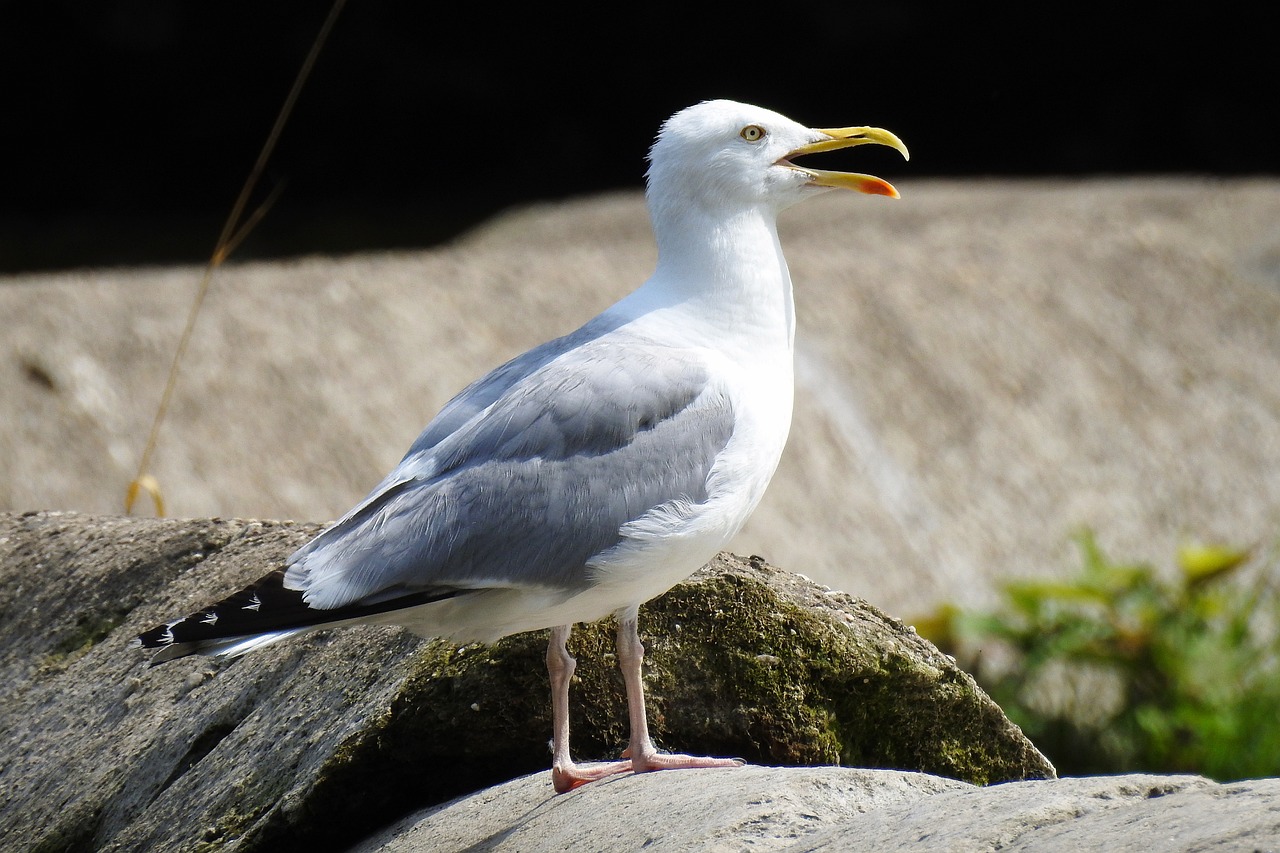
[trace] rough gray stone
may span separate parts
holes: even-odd
[[[916,773],[846,768],[750,768],[734,772],[624,777],[553,799],[534,777],[518,779],[413,816],[358,846],[352,853],[416,853],[439,850],[482,850],[493,853],[539,850],[634,851],[784,851],[794,853],[862,851],[976,853],[999,850],[1075,853],[1082,851],[1237,851],[1255,853],[1280,850],[1280,779],[1269,779],[1222,785],[1194,776],[1131,775],[1012,783],[982,788]]]
[[[333,849],[360,839],[404,812],[548,767],[550,722],[544,631],[519,635],[488,646],[422,641],[394,628],[353,628],[319,632],[231,661],[189,657],[153,669],[129,641],[139,631],[231,592],[277,565],[317,529],[317,525],[218,519],[153,520],[33,512],[0,516],[0,849],[44,850],[232,850]],[[740,756],[755,764],[859,764],[910,769],[982,783],[1052,776],[1052,767],[965,674],[913,631],[862,602],[752,560],[724,556],[641,611],[654,740],[670,749]],[[576,631],[571,647],[579,658],[573,705],[574,746],[580,758],[612,758],[626,744],[625,701],[612,655],[612,628],[602,624]],[[550,797],[549,773],[536,776]]]
[[[938,792],[974,789],[966,783],[916,773],[831,767],[785,768],[748,766],[725,774],[697,770],[678,780],[674,774],[652,774],[608,780],[601,786],[586,786],[557,799],[548,796],[536,777],[520,778],[412,816],[353,849],[352,853],[417,853],[430,850],[484,850],[496,853],[543,850],[627,851],[698,851],[782,850],[825,829],[838,829],[859,815],[894,804],[920,809]],[[879,849],[878,845],[860,844],[842,849]]]
[[[1271,853],[1280,849],[1280,778],[1221,784],[1195,776],[1134,775],[1074,778],[943,791],[918,809],[891,803],[839,828],[823,829],[794,850],[845,852],[860,838],[877,838],[877,851],[977,851],[1000,850],[1073,853],[1082,850],[1129,851],[1133,853],[1187,851],[1231,851]]]

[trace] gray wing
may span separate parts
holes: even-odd
[[[570,334],[544,343],[516,357],[472,383],[448,402],[417,438],[406,454],[401,466],[414,457],[419,457],[492,405],[515,384],[567,352],[587,345],[617,328],[617,321],[607,314],[596,318]]]
[[[528,353],[532,369],[518,370],[510,363],[460,395],[441,414],[450,430],[433,420],[397,469],[362,504],[291,558],[285,585],[303,590],[311,607],[329,608],[428,590],[498,586],[558,588],[572,594],[589,584],[587,561],[620,541],[619,527],[659,505],[678,498],[705,501],[707,474],[734,431],[730,402],[711,384],[705,364],[678,351],[631,341],[616,332],[605,341],[598,334],[571,348],[558,341]]]
[[[469,385],[451,399],[423,430],[397,466],[359,503],[345,514],[326,534],[343,527],[383,500],[387,494],[415,480],[430,478],[438,467],[431,452],[436,445],[465,426],[495,403],[517,383],[528,379],[531,374],[567,352],[588,344],[617,327],[608,315],[601,315],[570,334],[547,342],[512,359]],[[290,557],[293,562],[325,540],[323,535]]]

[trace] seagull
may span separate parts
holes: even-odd
[[[740,759],[659,753],[649,736],[641,672],[644,650],[638,632],[638,607],[692,574],[725,547],[757,506],[782,454],[792,415],[795,316],[791,280],[775,225],[781,210],[834,187],[898,198],[895,187],[875,176],[815,169],[793,162],[802,156],[870,143],[909,154],[896,135],[874,126],[813,130],[765,108],[716,99],[681,110],[664,122],[650,151],[646,197],[658,250],[656,270],[644,284],[580,328],[514,358],[466,387],[428,424],[400,462],[363,500],[260,581],[226,599],[139,635],[155,664],[192,654],[238,656],[310,630],[352,624],[395,624],[423,636],[484,643],[519,632],[550,628],[547,658],[553,710],[552,783],[560,794],[614,773],[738,766]],[[576,662],[566,648],[572,625],[612,615],[617,619],[617,655],[627,694],[631,741],[619,760],[576,765],[569,748],[569,686]]]

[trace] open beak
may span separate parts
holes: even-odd
[[[815,186],[849,189],[868,194],[873,194],[899,198],[899,193],[891,184],[878,177],[862,174],[820,170],[796,165],[790,161],[795,157],[866,144],[877,144],[891,147],[899,151],[908,160],[910,155],[904,143],[894,134],[884,129],[871,127],[849,127],[832,129],[814,129],[827,138],[802,146],[787,154],[779,163],[788,166],[809,176],[809,184]]]

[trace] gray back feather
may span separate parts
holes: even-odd
[[[305,590],[311,606],[328,608],[354,603],[390,589],[409,591],[455,585],[464,588],[496,586],[553,588],[572,594],[589,584],[588,560],[621,541],[618,528],[656,506],[675,499],[705,501],[707,474],[733,432],[733,414],[729,401],[710,384],[705,366],[671,349],[628,338],[626,332],[595,321],[572,335],[547,343],[501,367],[461,392],[422,433],[396,470],[353,511],[291,558],[286,584]]]

